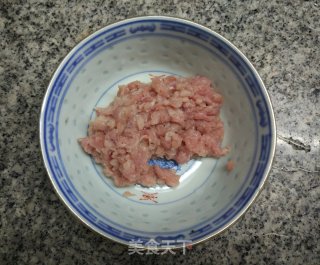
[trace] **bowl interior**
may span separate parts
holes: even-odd
[[[127,243],[133,238],[139,238],[143,241],[153,238],[160,239],[178,239],[199,241],[223,229],[235,220],[245,209],[262,186],[272,155],[272,111],[255,73],[241,56],[227,43],[218,36],[189,22],[169,18],[163,19],[138,18],[110,26],[96,33],[83,41],[68,55],[57,71],[49,87],[41,120],[44,158],[52,181],[61,197],[79,218],[99,233],[123,243]],[[225,97],[221,115],[225,126],[225,134],[223,145],[231,147],[231,152],[225,157],[218,159],[209,158],[195,159],[177,169],[181,177],[179,186],[175,188],[161,187],[146,188],[138,185],[130,187],[118,188],[113,185],[112,180],[104,176],[101,169],[80,147],[76,140],[86,135],[89,121],[95,117],[94,108],[108,105],[116,95],[118,86],[135,80],[150,81],[150,75],[162,75],[165,74],[183,76],[204,75],[212,80],[215,87]],[[225,167],[230,158],[236,163],[233,172],[228,172]],[[128,190],[133,196],[126,197],[122,195]]]

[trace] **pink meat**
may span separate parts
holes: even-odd
[[[228,152],[228,148],[221,148],[221,143],[224,135],[223,124],[219,116],[223,100],[222,96],[212,88],[211,81],[207,78],[199,76],[187,78],[179,78],[172,76],[160,76],[151,78],[151,83],[147,84],[136,81],[120,87],[116,98],[108,107],[95,109],[97,117],[89,124],[88,136],[79,140],[84,151],[93,156],[96,162],[102,165],[104,174],[112,178],[116,186],[126,186],[136,184],[140,184],[144,186],[153,186],[157,184],[165,184],[169,186],[178,186],[180,177],[172,171],[155,166],[150,166],[146,163],[153,157],[162,157],[175,160],[179,163],[186,163],[193,157],[204,157],[208,156],[217,157],[223,156]]]

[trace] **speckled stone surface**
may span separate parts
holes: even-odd
[[[320,171],[320,3],[316,1],[225,1],[199,0],[192,4],[179,0],[111,1],[85,1],[77,3],[64,1],[28,1],[29,3],[1,0],[0,8],[0,175],[0,264],[151,264],[320,264],[320,173],[307,171]],[[265,188],[254,205],[240,221],[226,232],[216,238],[195,247],[185,255],[179,253],[160,256],[155,255],[129,256],[126,248],[103,238],[90,231],[72,217],[54,192],[41,160],[38,138],[38,121],[41,103],[52,73],[69,50],[82,38],[109,23],[132,16],[158,14],[179,16],[199,22],[220,33],[240,48],[256,67],[268,89],[274,106],[279,136],[275,161],[270,177]]]

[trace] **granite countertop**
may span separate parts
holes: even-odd
[[[200,0],[193,4],[182,1],[145,0],[136,1],[122,0],[105,2],[96,0],[76,3],[69,1],[29,1],[29,3],[14,4],[1,0],[0,13],[0,109],[1,116],[0,151],[0,264],[149,264],[320,264],[320,60],[320,5],[318,1],[252,1]],[[126,248],[96,235],[74,219],[56,195],[42,163],[38,135],[38,122],[42,100],[52,73],[66,54],[81,38],[110,23],[133,15],[160,14],[177,16],[190,19],[203,24],[223,35],[241,49],[253,63],[264,81],[273,102],[278,132],[277,150],[274,165],[265,188],[254,205],[239,222],[217,238],[196,246],[185,255],[179,252],[174,255],[129,256]]]

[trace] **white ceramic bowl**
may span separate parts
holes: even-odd
[[[100,234],[117,242],[129,245],[134,241],[140,242],[143,247],[153,241],[159,248],[183,246],[184,242],[198,243],[219,233],[235,222],[250,206],[260,191],[268,175],[274,154],[276,137],[274,116],[268,94],[257,72],[245,56],[227,40],[205,27],[186,20],[169,17],[152,16],[128,19],[105,27],[91,35],[78,44],[64,59],[53,76],[43,102],[40,121],[40,139],[44,162],[51,180],[57,193],[70,210],[85,224]],[[225,125],[225,134],[223,145],[231,145],[231,153],[220,159],[206,158],[193,160],[177,170],[181,174],[180,185],[175,188],[163,187],[145,188],[138,185],[125,188],[116,188],[110,179],[103,176],[100,166],[96,165],[90,157],[84,153],[76,140],[86,135],[89,121],[94,118],[94,107],[108,105],[116,95],[118,85],[128,83],[134,80],[149,81],[150,74],[159,75],[165,74],[186,76],[203,75],[211,79],[223,95],[225,100],[221,115]],[[229,173],[224,169],[229,158],[235,161],[235,169]],[[130,191],[135,196],[123,197],[124,191]],[[158,193],[147,197],[145,193]]]

